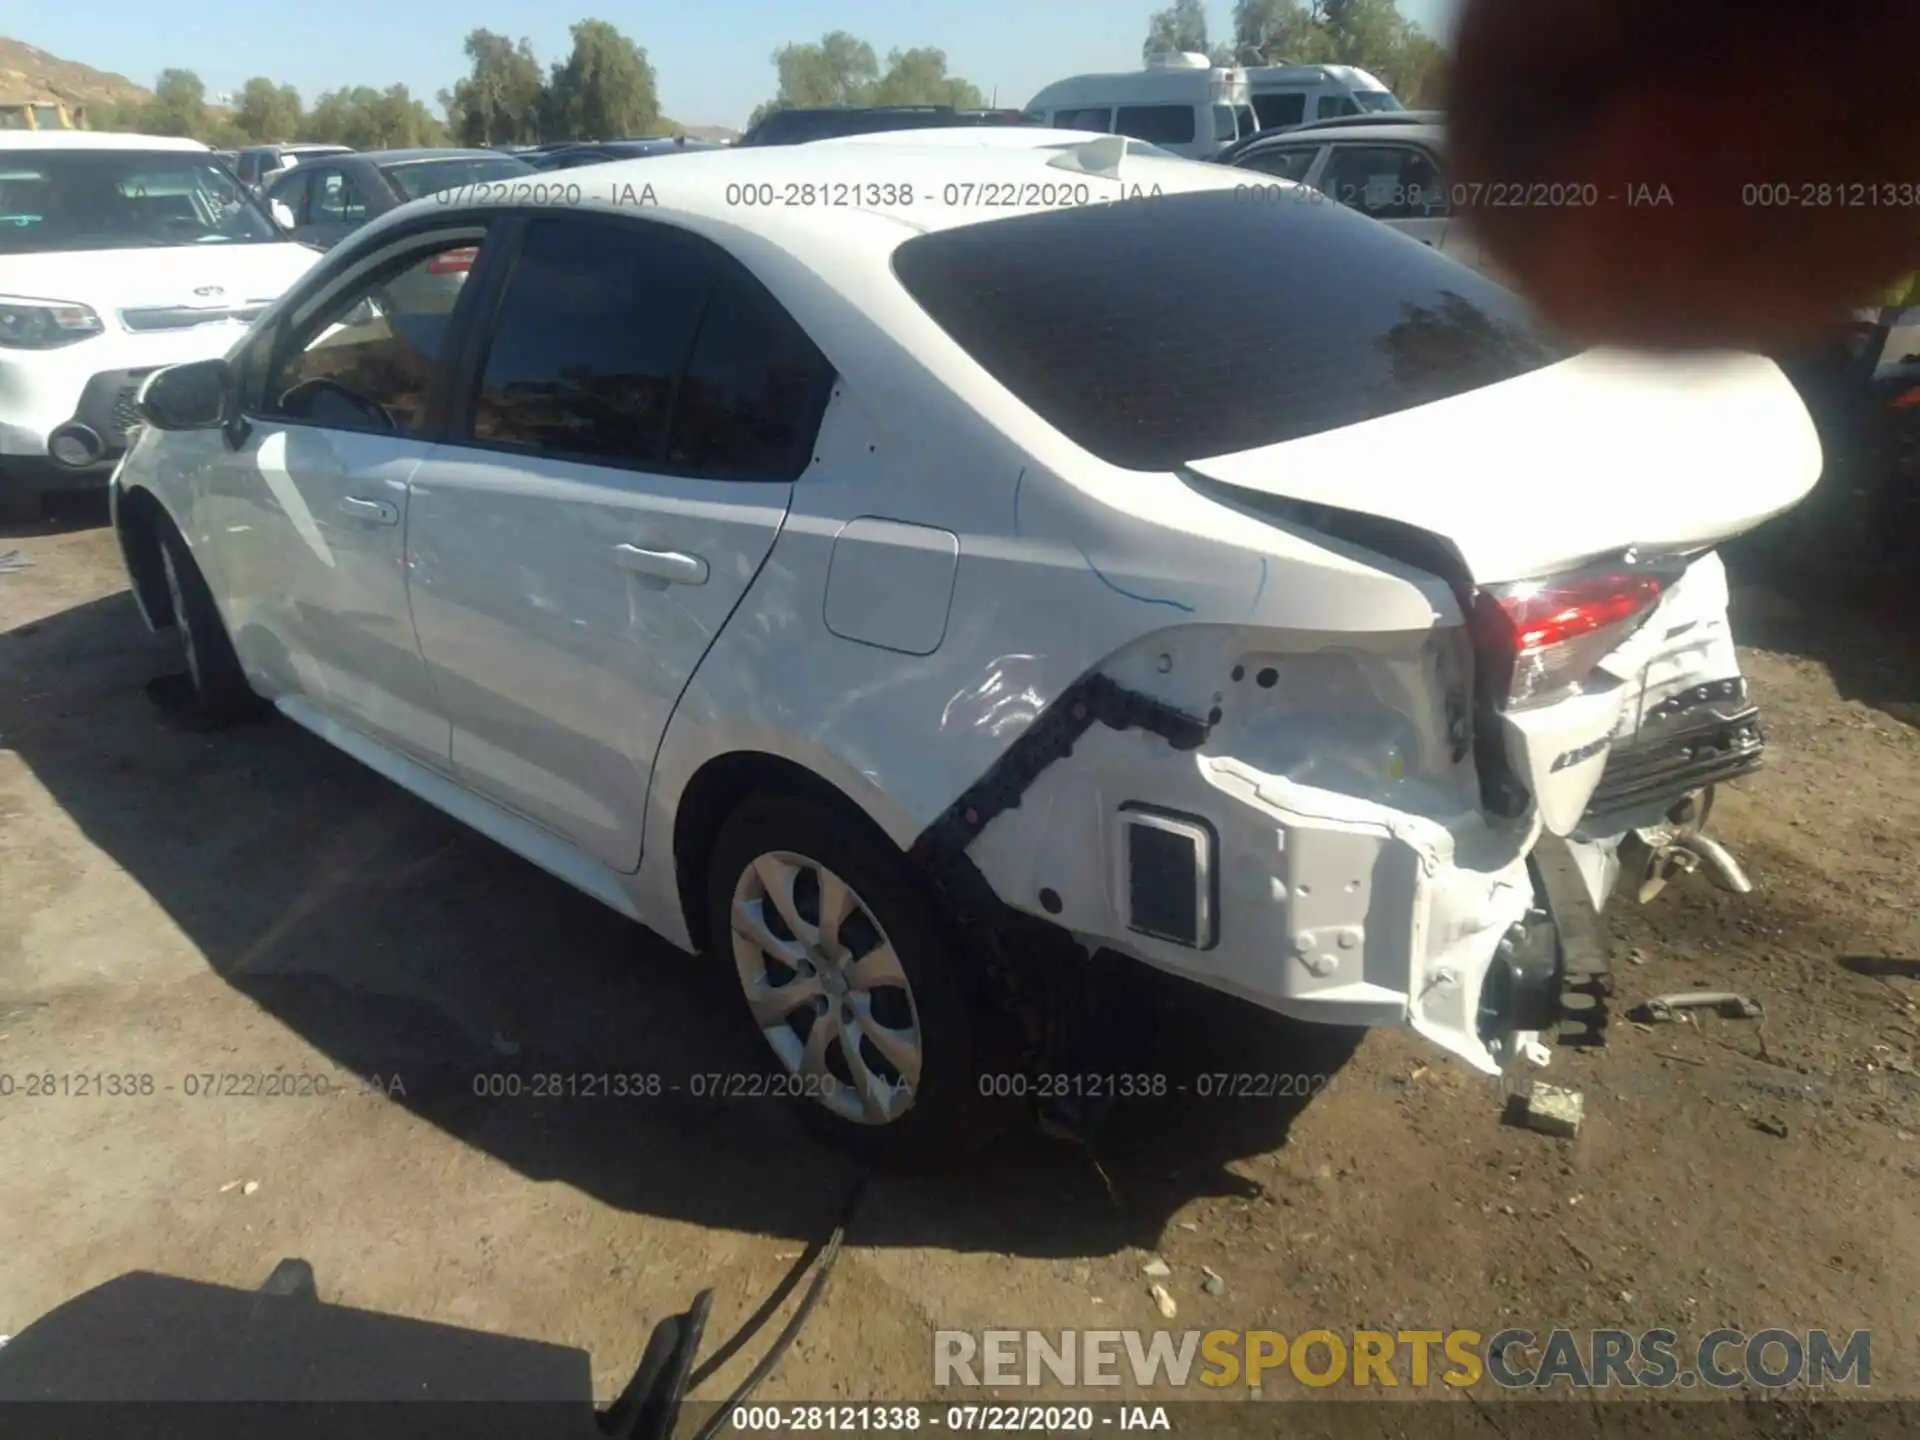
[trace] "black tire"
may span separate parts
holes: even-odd
[[[995,1109],[981,1100],[975,1016],[964,964],[912,864],[868,825],[824,801],[792,795],[750,798],[724,822],[711,852],[707,873],[707,932],[711,957],[731,972],[747,1024],[759,1028],[748,1010],[732,919],[735,890],[757,858],[776,851],[804,857],[838,876],[857,896],[857,907],[892,948],[905,975],[920,1042],[920,1074],[904,1114],[881,1123],[864,1123],[835,1112],[811,1079],[796,1080],[794,1105],[805,1126],[829,1145],[877,1168],[922,1168],[965,1155],[990,1138]],[[866,1064],[883,1057],[870,1041],[855,1040]],[[856,956],[862,953],[858,935],[846,944]],[[848,1059],[843,1049],[838,1056],[843,1080]],[[804,1043],[815,1020],[795,1037]],[[829,1046],[845,1044],[842,1030]],[[816,886],[812,918],[819,918]]]
[[[186,662],[190,691],[184,702],[191,718],[206,727],[224,727],[259,714],[265,705],[250,687],[209,588],[183,537],[169,520],[162,516],[156,523],[156,537],[163,578],[168,590],[174,627]]]

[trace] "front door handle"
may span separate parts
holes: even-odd
[[[681,552],[647,549],[622,542],[614,548],[615,563],[624,570],[674,583],[700,585],[707,582],[709,571],[706,559]]]
[[[339,507],[342,513],[354,518],[368,521],[383,526],[393,526],[399,523],[400,515],[398,507],[390,502],[347,495],[341,499]]]

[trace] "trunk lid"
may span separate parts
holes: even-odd
[[[1596,349],[1524,375],[1383,417],[1262,448],[1188,462],[1186,469],[1217,483],[1305,503],[1355,511],[1419,528],[1448,541],[1479,586],[1542,577],[1630,547],[1650,553],[1707,547],[1733,537],[1790,508],[1806,495],[1821,473],[1822,455],[1815,429],[1794,387],[1770,360],[1742,354],[1654,355]]]

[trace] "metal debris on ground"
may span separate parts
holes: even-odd
[[[1584,1100],[1582,1093],[1535,1081],[1532,1085],[1526,1102],[1525,1119],[1528,1127],[1543,1133],[1570,1138],[1577,1136],[1583,1118]]]
[[[1677,1020],[1684,1011],[1710,1009],[1727,1019],[1756,1019],[1764,1015],[1761,1004],[1750,997],[1730,992],[1689,992],[1655,997],[1629,1011],[1629,1018],[1639,1022],[1668,1022]]]
[[[1177,1317],[1177,1304],[1164,1286],[1156,1282],[1150,1288],[1150,1293],[1162,1317],[1169,1320]]]

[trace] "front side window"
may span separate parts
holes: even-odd
[[[443,353],[458,298],[479,252],[475,243],[461,240],[406,253],[330,302],[320,314],[271,338],[258,404],[261,416],[341,430],[408,435],[422,432],[432,379]]]
[[[1322,120],[1361,113],[1359,106],[1347,95],[1322,95],[1318,101],[1317,118]]]
[[[1237,119],[1234,107],[1223,105],[1212,106],[1212,116],[1215,140],[1224,143],[1230,142],[1237,138]]]
[[[472,418],[472,438],[485,443],[560,457],[644,468],[662,463],[675,383],[694,343],[712,275],[711,256],[691,239],[664,227],[540,218],[530,225],[506,287],[489,345]]]
[[[284,222],[296,227],[308,224],[307,205],[311,174],[305,172],[295,171],[277,181],[267,190],[268,206],[282,206],[291,220]]]
[[[1237,128],[1237,138],[1247,138],[1257,132],[1259,124],[1256,114],[1251,105],[1235,107],[1235,113]]]
[[[274,241],[281,237],[259,205],[210,152],[77,150],[11,150],[4,153],[4,224],[0,224],[0,255]]]
[[[1143,105],[1117,107],[1113,132],[1163,145],[1191,144],[1197,137],[1195,107],[1191,105]]]
[[[1367,113],[1390,113],[1403,111],[1405,108],[1396,96],[1387,91],[1353,91],[1352,99],[1360,110]]]

